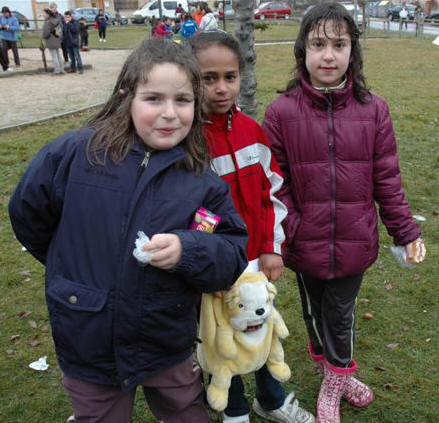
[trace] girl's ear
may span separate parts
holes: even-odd
[[[120,96],[124,96],[125,94],[125,90],[121,89],[119,89],[119,92]]]

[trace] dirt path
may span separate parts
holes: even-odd
[[[22,73],[42,68],[41,52],[37,49],[20,49],[20,57],[22,64],[20,71],[14,70],[14,75],[6,77],[0,77],[0,90],[2,94],[0,98],[0,129],[6,127],[48,118],[55,115],[87,107],[106,100],[113,87],[121,67],[130,50],[93,50],[82,54],[82,59],[85,65],[92,65],[92,69],[85,71],[83,75],[75,74],[68,74],[60,76],[53,76],[49,74],[35,74],[27,75]],[[48,66],[51,66],[50,55],[47,51]]]

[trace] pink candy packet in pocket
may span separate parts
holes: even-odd
[[[196,212],[193,221],[190,226],[190,229],[204,231],[209,233],[213,233],[218,225],[221,218],[203,207],[200,207]]]

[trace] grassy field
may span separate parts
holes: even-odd
[[[437,291],[439,240],[439,119],[438,115],[439,93],[437,89],[439,48],[424,40],[372,40],[365,44],[365,68],[371,88],[385,97],[390,105],[399,146],[400,162],[404,178],[404,185],[414,213],[424,215],[427,220],[421,223],[428,250],[427,262],[414,270],[406,270],[397,266],[388,249],[392,242],[381,227],[381,251],[378,261],[367,273],[360,295],[358,312],[356,357],[359,368],[358,376],[374,388],[377,400],[366,410],[356,410],[343,402],[343,422],[376,423],[434,423],[439,421],[439,407],[437,399],[439,372],[437,325],[439,317],[439,303]],[[14,238],[7,216],[7,206],[10,195],[30,159],[46,142],[65,131],[82,126],[89,114],[83,114],[0,133],[0,287],[2,294],[0,301],[1,334],[0,339],[0,423],[38,422],[63,423],[71,410],[66,396],[60,385],[61,374],[55,358],[44,297],[44,268],[28,255]],[[307,339],[301,317],[299,298],[293,273],[287,271],[279,285],[278,305],[292,334],[285,343],[286,358],[292,369],[292,380],[285,385],[287,390],[294,389],[303,406],[313,411],[320,383],[307,357]],[[265,107],[285,85],[292,68],[291,58],[292,46],[264,46],[258,48],[258,82],[259,118],[263,116]],[[134,422],[155,422],[146,408],[140,390],[137,397]],[[28,364],[46,354],[51,368],[46,372],[38,373],[28,369]],[[248,399],[252,400],[254,385],[251,377],[246,377]],[[361,318],[367,312],[375,317],[369,320]],[[262,423],[261,419],[252,416],[252,421]]]

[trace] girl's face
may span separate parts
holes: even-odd
[[[155,64],[147,76],[147,82],[138,84],[131,106],[131,115],[136,132],[147,146],[159,150],[169,149],[180,143],[190,131],[194,117],[194,93],[192,84],[185,71],[173,63]]]
[[[310,79],[313,86],[322,87],[327,87],[336,86],[340,84],[349,66],[351,54],[351,39],[345,23],[340,28],[340,32],[336,31],[333,21],[327,21],[309,33],[307,41],[305,64],[310,76]]]
[[[197,58],[203,84],[204,92],[204,102],[203,107],[208,114],[223,114],[227,112],[236,101],[240,90],[240,74],[238,58],[234,52],[226,46],[213,44],[204,50],[197,52]]]

